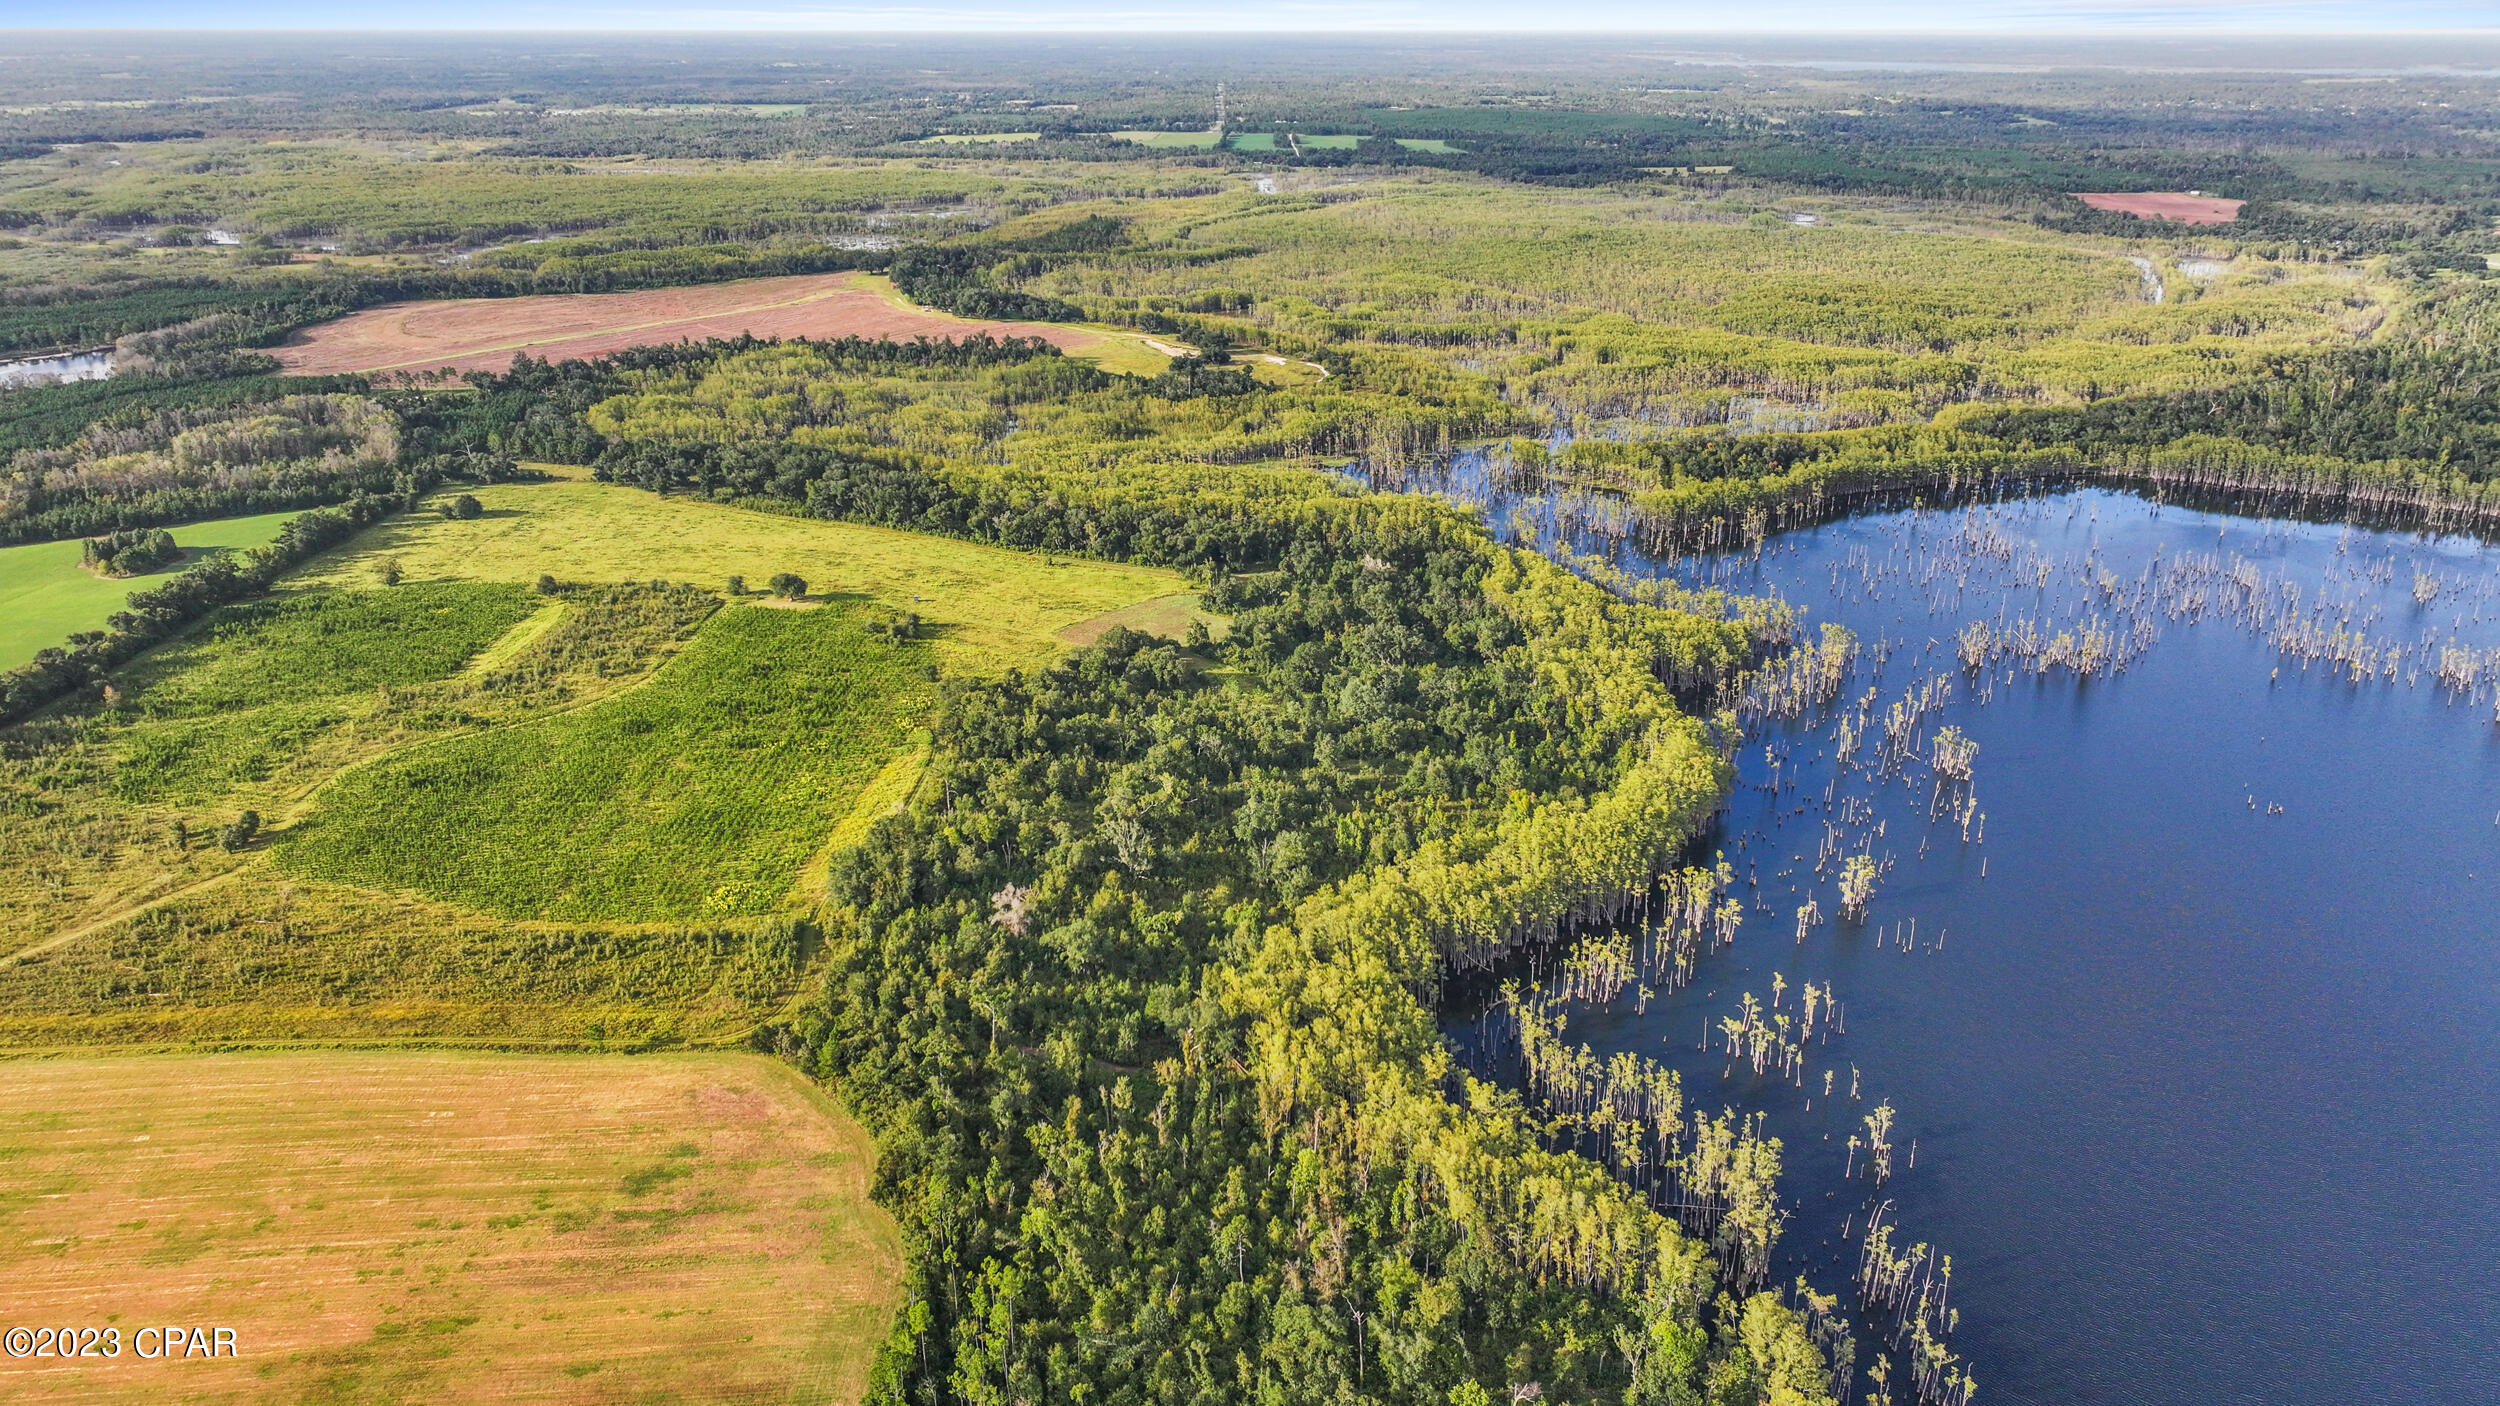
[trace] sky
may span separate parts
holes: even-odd
[[[1200,6],[1177,0],[725,0],[715,5],[675,5],[645,0],[339,0],[0,0],[0,27],[221,29],[492,30],[1014,31],[1321,32],[1535,31],[1764,32],[1917,31],[2138,34],[2178,30],[2329,32],[2462,29],[2500,30],[2500,0],[1963,0],[1604,0],[1552,0],[1527,6],[1512,0],[1271,0]]]

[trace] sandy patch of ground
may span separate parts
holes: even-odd
[[[384,305],[305,329],[273,352],[288,372],[307,375],[381,371],[504,370],[519,353],[550,360],[583,359],[648,344],[738,336],[832,338],[851,336],[898,339],[1037,336],[1073,352],[1102,342],[1102,333],[1050,324],[976,321],[910,305],[889,296],[859,273],[840,273],[767,278],[640,292],[407,302]]]

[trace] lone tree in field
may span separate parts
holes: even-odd
[[[239,851],[248,846],[259,831],[262,819],[255,810],[245,810],[226,830],[222,838],[223,847],[230,851]]]
[[[379,564],[378,571],[379,579],[384,586],[396,586],[402,580],[403,569],[398,557],[388,557]]]
[[[738,597],[743,597],[748,593],[743,575],[732,574],[727,577],[726,586],[728,594]]]
[[[453,498],[444,510],[446,516],[456,520],[473,520],[482,516],[483,508],[480,502],[475,496],[464,493]]]
[[[804,597],[807,592],[807,583],[803,577],[789,572],[780,572],[770,577],[767,584],[770,591],[775,595],[785,599],[795,600]]]
[[[558,593],[560,586],[556,579],[550,574],[542,573],[537,580],[536,588],[539,594],[552,596]]]

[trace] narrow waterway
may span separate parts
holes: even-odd
[[[1868,516],[1774,539],[1761,552],[1664,564],[1617,545],[1625,570],[1777,597],[1856,635],[1855,663],[1830,704],[1755,716],[1717,843],[1748,911],[1737,938],[1673,995],[1572,1008],[1565,1039],[1663,1061],[1681,1074],[1689,1108],[1758,1110],[1785,1147],[1787,1222],[1774,1276],[1848,1290],[1870,1210],[1884,1205],[1900,1249],[1921,1241],[1952,1257],[1952,1343],[1987,1401],[2095,1406],[2334,1406],[2500,1399],[2500,809],[2500,552],[2476,542],[2223,516],[2090,489],[2011,503]],[[1578,538],[1605,513],[1491,489],[1481,463],[1463,461],[1451,486],[1512,540]],[[1758,1074],[1722,1029],[1748,997],[1795,1022],[1808,984],[1839,1004],[1793,1059]],[[1847,1141],[1881,1102],[1894,1109],[1892,1178],[1877,1189]],[[1842,919],[1838,873],[1849,855],[1883,866],[1861,922]],[[1493,1072],[1505,1055],[1463,1011],[1448,1032]],[[1967,786],[1938,767],[1937,739],[1974,741]],[[1860,1364],[1892,1348],[1861,1326]]]

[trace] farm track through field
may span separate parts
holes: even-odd
[[[250,867],[247,863],[124,908],[103,918],[95,919],[68,931],[51,935],[0,960],[0,972],[68,946],[100,931],[141,915],[166,903],[192,896],[226,883]]]

